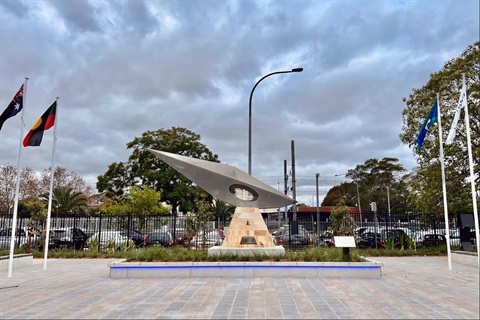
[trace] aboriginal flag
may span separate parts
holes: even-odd
[[[23,147],[32,146],[40,146],[43,136],[44,131],[50,129],[53,125],[54,127],[57,102],[55,101],[45,112],[37,121],[32,127],[28,134],[26,136],[23,141]]]
[[[22,110],[23,106],[23,93],[24,85],[22,85],[8,106],[0,116],[0,130],[7,119],[16,115]]]

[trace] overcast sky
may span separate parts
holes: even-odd
[[[315,173],[320,173],[320,202],[331,186],[345,180],[335,174],[341,174],[370,158],[396,157],[409,171],[417,165],[411,151],[399,139],[402,123],[403,97],[427,83],[431,73],[441,70],[445,62],[459,56],[466,47],[479,39],[479,0],[395,1],[140,1],[18,1],[0,0],[0,113],[4,110],[25,79],[29,78],[26,95],[24,135],[58,96],[57,139],[54,166],[62,166],[81,175],[90,186],[95,186],[97,176],[105,173],[110,163],[126,161],[130,153],[125,144],[147,131],[183,127],[200,135],[202,142],[224,162],[248,171],[248,105],[250,93],[257,80],[268,73],[302,67],[304,72],[274,75],[261,82],[254,91],[252,106],[252,175],[283,191],[284,159],[291,166],[291,141],[295,140],[297,200],[315,206]],[[0,133],[0,164],[17,165],[20,139],[20,115],[6,121]],[[51,166],[53,139],[51,129],[46,131],[41,146],[22,148],[21,165],[41,171]]]

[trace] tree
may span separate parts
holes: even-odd
[[[421,88],[413,90],[408,99],[404,98],[406,106],[403,112],[403,124],[400,139],[411,148],[417,159],[419,168],[412,177],[410,186],[415,192],[411,202],[418,208],[431,211],[440,212],[443,206],[437,201],[442,198],[441,193],[441,175],[439,155],[438,125],[431,128],[428,133],[421,151],[416,147],[416,138],[421,125],[432,107],[438,93],[440,97],[440,108],[442,120],[443,136],[441,140],[445,141],[453,119],[462,84],[462,73],[465,74],[467,85],[467,97],[470,120],[471,138],[474,166],[474,171],[478,173],[480,169],[480,113],[475,111],[480,109],[480,42],[476,42],[465,49],[461,56],[447,62],[441,70],[431,74],[429,81]],[[468,204],[462,207],[469,212],[473,211],[471,193],[464,191],[470,189],[469,174],[469,167],[467,153],[466,127],[463,112],[458,124],[456,137],[451,145],[444,145],[444,162],[445,166],[449,211],[457,211],[460,204]],[[477,186],[480,181],[480,177],[477,173],[476,180]]]
[[[331,212],[330,217],[330,228],[334,236],[353,236],[356,226],[355,221],[351,215],[349,214],[349,210],[344,201],[340,199],[340,201]]]
[[[22,199],[37,199],[39,194],[39,181],[36,173],[31,167],[27,167],[21,171],[20,178],[19,197]]]
[[[343,200],[347,206],[358,206],[357,191],[355,183],[348,182],[344,182],[337,186],[333,186],[327,193],[327,194],[323,200],[321,206],[335,206],[339,201]]]
[[[15,195],[15,187],[17,170],[11,165],[7,164],[0,166],[0,211],[5,211],[9,212],[13,207]]]
[[[387,157],[380,160],[374,158],[366,160],[364,164],[358,165],[353,169],[348,170],[346,177],[351,178],[359,187],[360,200],[362,205],[363,212],[370,202],[376,202],[378,211],[388,212],[388,198],[390,195],[390,208],[391,212],[403,212],[408,210],[407,206],[408,191],[403,177],[399,177],[399,174],[407,170],[399,163],[397,158],[389,158]],[[356,189],[349,188],[350,194],[345,198],[352,199],[358,196]]]
[[[27,200],[33,204],[40,197],[48,199],[48,195],[50,190],[50,176],[51,168],[45,170],[39,174],[29,167],[26,167],[20,171],[20,181],[18,199],[19,197],[19,204]],[[92,192],[92,188],[86,185],[82,177],[74,172],[61,167],[56,167],[54,174],[54,189],[61,188],[71,189],[71,194],[79,194],[84,198],[88,199]],[[0,211],[11,211],[14,205],[15,189],[17,171],[15,167],[8,165],[0,165]],[[35,208],[31,206],[25,206],[20,209],[32,213],[29,208]],[[54,204],[53,209],[57,208]],[[88,206],[82,206],[84,209]]]
[[[209,211],[213,214],[213,218],[216,219],[220,219],[225,222],[225,221],[230,220],[235,210],[235,207],[230,205],[227,203],[223,201],[217,199],[213,199],[215,200],[210,204],[210,206],[208,210]]]
[[[212,197],[175,170],[146,150],[148,148],[210,161],[218,162],[218,156],[213,154],[205,145],[200,142],[200,136],[184,128],[173,127],[167,130],[163,129],[155,131],[145,131],[140,138],[135,138],[127,144],[127,149],[132,149],[132,153],[126,163],[113,163],[104,175],[99,176],[97,182],[97,189],[101,192],[106,191],[108,195],[122,195],[128,186],[145,185],[156,190],[161,193],[161,201],[165,202],[172,207],[172,212],[176,212],[178,206],[182,212],[196,211],[197,204],[203,201],[212,202]]]
[[[151,214],[169,214],[171,209],[165,206],[160,202],[161,196],[160,192],[146,186],[141,187],[133,186],[124,197],[113,200],[101,207],[100,211],[104,213],[119,214],[131,213],[137,216],[143,216]]]
[[[53,187],[64,187],[72,189],[72,191],[82,193],[86,197],[92,194],[92,188],[86,184],[82,177],[76,173],[67,169],[63,167],[57,166],[54,171],[53,182]],[[51,167],[47,168],[41,173],[40,186],[40,193],[48,193],[50,189]]]
[[[73,212],[82,211],[87,208],[87,198],[81,192],[75,191],[72,188],[64,186],[53,188],[52,201],[52,212],[54,209],[57,214],[62,213],[64,214]],[[48,202],[49,197],[48,193],[42,195],[43,200]]]
[[[161,193],[147,186],[144,186],[141,188],[135,186],[130,189],[129,204],[130,212],[138,215],[159,214],[166,214],[170,213],[170,208],[162,205],[160,201],[161,197]]]

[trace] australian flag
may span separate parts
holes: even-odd
[[[16,115],[22,110],[23,106],[23,100],[24,86],[23,83],[21,87],[18,91],[8,106],[1,115],[0,118],[0,130],[7,119]]]

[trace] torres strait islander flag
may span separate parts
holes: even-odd
[[[12,100],[8,106],[0,116],[0,130],[7,119],[16,115],[21,111],[23,107],[23,102],[24,86],[23,84],[15,95]]]
[[[421,127],[420,131],[416,140],[418,145],[418,148],[421,149],[423,145],[423,142],[425,138],[426,134],[430,127],[438,121],[438,103],[436,100],[428,116],[423,123]]]
[[[32,127],[28,134],[26,136],[23,141],[23,147],[32,146],[40,146],[43,136],[44,131],[50,129],[55,123],[55,118],[57,102],[56,100],[45,112],[37,121]]]

